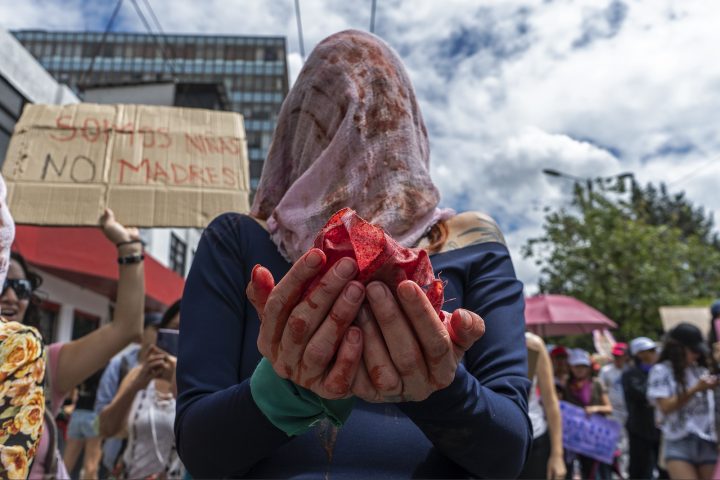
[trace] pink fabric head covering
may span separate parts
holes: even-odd
[[[427,133],[411,83],[397,54],[379,38],[364,32],[349,30],[329,36],[312,51],[282,107],[272,143],[264,167],[251,212],[255,217],[266,220],[272,239],[287,258],[294,261],[310,248],[317,233],[334,213],[346,207],[354,209],[360,217],[383,228],[401,245],[412,246],[438,221],[452,216],[453,210],[438,210],[439,194],[429,175],[429,147]]]
[[[6,279],[9,266],[11,246],[13,242],[15,234],[15,225],[7,205],[6,200],[7,189],[3,178],[0,174],[0,288]]]

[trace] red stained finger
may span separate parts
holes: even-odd
[[[394,365],[382,334],[369,306],[363,305],[360,310],[356,323],[363,333],[363,359],[365,368],[361,370],[367,375],[368,380],[374,389],[378,391],[380,396],[398,396],[402,390],[402,380]]]
[[[381,332],[394,366],[402,379],[404,396],[409,399],[425,398],[427,395],[425,391],[429,373],[423,353],[417,341],[412,328],[403,311],[385,284],[381,282],[371,282],[367,288],[367,297],[373,313]]]
[[[457,309],[452,314],[447,321],[446,324],[452,340],[455,347],[456,355],[461,356],[477,341],[485,334],[485,325],[483,319],[478,315],[473,312],[463,309]]]
[[[354,281],[348,283],[327,314],[319,306],[325,305],[326,299],[319,300],[318,309],[314,312],[306,311],[305,315],[295,316],[298,312],[294,311],[288,322],[288,327],[282,341],[282,359],[290,365],[296,365],[299,361],[302,366],[302,372],[296,372],[295,378],[298,383],[303,384],[310,378],[317,378],[323,375],[330,361],[337,351],[351,323],[356,317],[364,296],[364,289],[361,283]],[[310,317],[312,312],[316,316],[309,325],[305,319]]]
[[[271,272],[266,268],[258,264],[253,269],[251,275],[251,280],[248,284],[246,291],[246,295],[255,308],[261,321],[262,321],[263,315],[267,301],[272,291],[275,286],[275,282]]]
[[[299,303],[289,316],[281,341],[281,354],[278,360],[288,365],[293,370],[302,357],[305,347],[316,332],[327,323],[338,328],[330,330],[332,334],[337,336],[336,346],[342,338],[347,327],[354,318],[364,295],[364,287],[358,282],[350,282],[349,278],[353,277],[358,268],[354,260],[345,258],[324,274],[307,297]],[[322,373],[311,369],[313,375]],[[340,275],[344,267],[346,275]],[[331,322],[324,321],[329,317]]]
[[[345,335],[338,351],[336,361],[327,375],[323,383],[324,390],[326,394],[325,398],[332,399],[336,399],[345,397],[349,395],[361,361],[363,344],[362,334],[359,328],[353,326],[348,329]]]
[[[457,366],[457,362],[448,330],[442,322],[422,290],[414,281],[403,281],[398,287],[398,296],[406,316],[411,324],[420,346],[429,372],[428,381],[433,390],[444,388],[453,380]]]
[[[296,306],[303,294],[307,285],[321,269],[326,260],[325,254],[321,250],[313,248],[297,261],[275,287],[270,294],[264,307],[263,318],[258,338],[258,348],[263,355],[274,361],[278,354],[278,350],[288,316]]]
[[[434,365],[448,355],[451,349],[450,336],[446,327],[438,317],[432,305],[422,290],[414,281],[403,281],[398,287],[398,297],[405,313],[412,326],[429,364]]]

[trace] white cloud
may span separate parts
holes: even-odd
[[[542,207],[567,203],[572,182],[542,176],[541,169],[550,167],[579,176],[613,175],[631,169],[641,181],[674,181],[694,201],[715,212],[720,206],[715,179],[720,171],[720,136],[716,118],[720,107],[720,64],[714,60],[720,39],[720,3],[703,0],[574,0],[505,0],[456,0],[434,1],[378,0],[377,31],[400,53],[410,71],[431,136],[433,173],[446,202],[455,208],[485,210],[497,217],[506,232],[520,278],[531,286],[537,284],[537,268],[517,254],[525,240],[541,232]],[[150,0],[166,32],[287,35],[290,76],[294,80],[301,66],[293,1]],[[49,0],[0,0],[0,20],[6,28],[102,29],[114,3]],[[301,0],[306,54],[325,36],[346,28],[368,29],[371,0],[360,2]],[[120,28],[144,30],[129,2],[125,2],[119,22]]]

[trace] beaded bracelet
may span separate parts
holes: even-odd
[[[140,254],[128,255],[129,256],[119,257],[117,260],[118,264],[122,265],[133,264],[138,263],[144,260],[145,256],[141,252]]]

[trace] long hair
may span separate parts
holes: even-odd
[[[709,351],[712,353],[714,350],[714,344],[719,341],[716,331],[714,327],[714,320],[712,320],[708,334],[708,343]],[[716,375],[720,374],[720,366],[712,354],[708,358],[709,367],[712,373]]]
[[[449,229],[445,220],[441,220],[432,226],[427,235],[429,245],[424,249],[431,255],[440,252],[444,246],[449,236]]]
[[[167,328],[167,326],[172,320],[180,311],[181,299],[177,299],[164,313],[162,319],[159,325],[159,328]]]
[[[40,329],[40,310],[39,308],[42,301],[40,297],[36,294],[37,290],[43,283],[43,278],[38,274],[30,269],[26,261],[22,255],[16,251],[12,251],[10,258],[18,263],[22,269],[27,279],[31,283],[33,291],[24,318],[19,320],[21,323]]]
[[[688,367],[686,351],[686,347],[676,340],[668,336],[665,340],[661,355],[658,362],[668,361],[671,365],[673,372],[673,376],[682,393],[685,393],[687,389],[685,378],[685,371]],[[703,353],[699,353],[699,357],[697,361],[698,365],[703,367],[707,367],[707,359]]]

